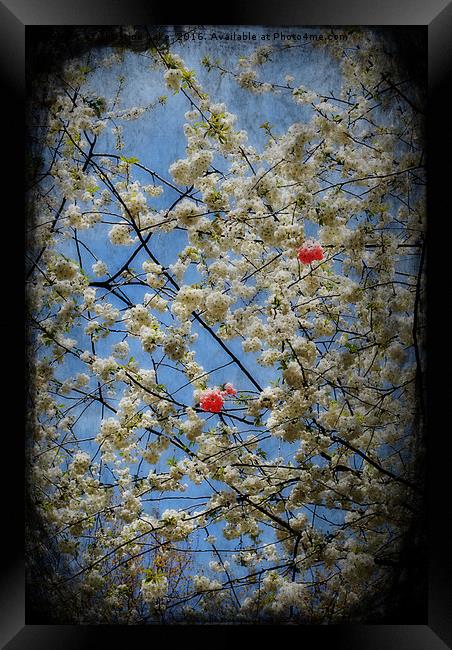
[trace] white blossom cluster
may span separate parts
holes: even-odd
[[[172,92],[151,115],[166,127],[165,117],[180,101],[184,106],[184,151],[163,171],[154,167],[152,142],[145,162],[130,156],[128,120],[135,120],[145,139],[150,106],[123,106],[125,78],[115,78],[125,54],[118,51],[95,64],[116,83],[112,97],[97,97],[90,82],[91,66],[72,62],[49,90],[50,102],[43,144],[49,166],[34,194],[33,264],[29,280],[29,310],[33,359],[30,470],[33,504],[65,562],[55,572],[67,579],[67,598],[77,622],[259,621],[337,623],[359,620],[386,594],[421,492],[418,455],[422,447],[423,316],[425,281],[422,267],[425,214],[421,97],[415,87],[398,83],[397,62],[372,30],[351,31],[346,46],[333,40],[327,53],[340,81],[329,95],[307,85],[297,65],[277,79],[271,76],[274,53],[295,64],[297,47],[259,47],[238,62],[206,60],[192,71],[174,48],[156,44],[148,53],[153,67],[145,72]],[[297,120],[282,130],[261,119],[265,137],[259,146],[248,140],[246,115],[234,115],[221,97],[224,76],[258,112],[263,91]],[[314,243],[323,253],[309,263],[298,252]],[[41,554],[45,544],[36,536],[29,555]],[[201,69],[211,82],[200,83]]]

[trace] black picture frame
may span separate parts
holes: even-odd
[[[448,209],[449,164],[441,162],[442,150],[450,154],[451,136],[447,124],[449,110],[445,101],[452,60],[452,3],[445,0],[398,0],[381,0],[378,4],[370,0],[310,0],[296,4],[288,1],[273,3],[262,0],[241,6],[228,2],[227,13],[213,17],[210,12],[190,8],[184,16],[178,11],[177,24],[291,25],[422,25],[428,30],[428,69],[429,99],[427,123],[428,167],[428,313],[427,353],[428,357],[428,533],[429,567],[428,612],[426,620],[414,625],[401,625],[277,626],[278,642],[314,643],[322,642],[336,648],[351,650],[396,648],[400,650],[440,650],[452,646],[452,599],[450,539],[446,532],[450,509],[447,488],[451,457],[447,426],[447,382],[438,378],[444,364],[447,342],[443,332],[448,323],[435,318],[443,303],[435,295],[447,268],[447,246],[442,233]],[[23,111],[25,92],[25,41],[27,28],[36,25],[172,24],[176,21],[173,13],[147,0],[78,0],[70,3],[59,0],[3,0],[0,4],[0,66],[4,96],[3,107],[7,109],[4,146],[8,154],[6,187],[18,176],[17,170],[24,168],[20,133],[24,134]],[[25,448],[16,426],[13,435],[8,434],[8,457],[16,459],[3,500],[4,510],[2,514],[9,531],[2,536],[8,547],[3,551],[0,596],[0,641],[3,647],[13,650],[24,648],[60,648],[109,647],[112,641],[132,646],[138,633],[148,643],[160,638],[171,643],[180,630],[179,626],[127,628],[119,626],[74,626],[26,625],[25,620],[25,593],[22,513],[24,474],[17,470]],[[220,625],[184,627],[183,633],[202,643],[206,633],[216,634]],[[19,214],[15,211],[11,224],[17,235]],[[234,633],[238,628],[230,626],[220,632]],[[238,626],[239,634],[248,633],[247,626]]]

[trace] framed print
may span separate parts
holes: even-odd
[[[135,634],[213,633],[266,630],[304,642],[322,640],[346,648],[445,648],[451,644],[447,509],[448,443],[441,361],[447,347],[433,317],[448,248],[443,229],[448,177],[435,143],[448,150],[444,95],[450,58],[451,5],[342,6],[314,3],[294,9],[244,8],[224,19],[168,19],[162,10],[136,3],[106,7],[97,2],[70,8],[43,3],[2,5],[4,80],[8,88],[7,171],[24,168],[26,376],[25,435],[9,453],[24,458],[24,473],[7,479],[12,516],[7,515],[13,547],[6,557],[3,591],[4,647],[84,647],[109,634],[127,644]],[[25,108],[25,155],[17,151],[17,132],[24,127],[18,105]],[[25,501],[24,529],[14,525]]]

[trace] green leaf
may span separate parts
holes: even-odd
[[[135,157],[132,157],[128,158],[124,156],[120,156],[120,159],[124,162],[128,163],[129,164],[139,163],[139,159]]]

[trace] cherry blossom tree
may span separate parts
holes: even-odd
[[[30,582],[46,591],[57,619],[75,622],[139,623],[193,621],[333,623],[364,619],[385,611],[389,595],[396,593],[405,551],[423,500],[423,352],[425,196],[422,92],[408,80],[378,31],[354,28],[345,40],[308,41],[313,61],[320,51],[337,71],[338,87],[328,92],[300,84],[298,41],[255,45],[249,57],[224,58],[202,53],[195,66],[184,62],[184,43],[148,30],[149,46],[141,53],[99,49],[69,61],[62,72],[49,77],[33,114],[40,117],[32,132],[42,152],[29,193],[31,211],[27,282],[31,365],[28,467]],[[178,137],[185,153],[163,170],[156,168],[151,140],[145,160],[129,148],[130,123],[147,143],[146,120],[152,119],[168,140]],[[136,105],[127,91],[123,68],[127,56],[142,66],[143,84],[165,84],[167,90],[147,105]],[[251,107],[265,141],[259,146],[251,140],[240,114],[230,112],[221,93],[225,79]],[[259,116],[260,101],[270,95],[275,105],[295,107],[300,117],[284,131]],[[169,117],[177,101],[186,108],[177,136],[168,132]],[[107,78],[114,92],[100,94],[99,78]],[[281,62],[277,78],[269,63]]]

